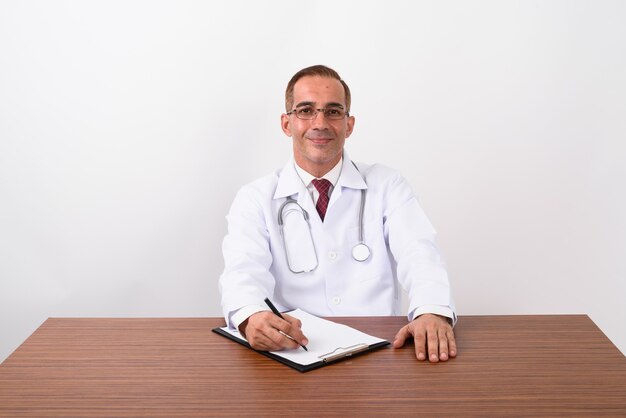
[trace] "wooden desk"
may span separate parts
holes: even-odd
[[[468,316],[460,318],[456,330],[460,356],[446,363],[432,364],[416,361],[412,344],[400,350],[384,349],[304,374],[300,373],[211,332],[211,328],[223,324],[223,320],[214,318],[172,319],[49,319],[0,366],[0,416],[115,416],[119,417],[270,416],[342,416],[496,416],[537,415],[626,416],[626,359],[587,316]],[[338,318],[334,320],[390,340],[405,321],[402,317],[378,317],[374,318]]]

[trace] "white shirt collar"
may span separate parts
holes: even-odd
[[[331,182],[334,188],[335,184],[336,185],[342,170],[343,156],[338,163],[327,173],[321,177]],[[308,187],[313,179],[316,179],[316,177],[312,175],[297,165],[297,164],[294,160],[294,166],[297,173],[306,187]]]
[[[308,187],[304,184],[304,180],[299,173],[293,155],[282,169],[275,174],[278,176],[276,188],[273,198],[278,199],[282,198],[306,191],[309,196],[312,188],[314,196],[317,192],[310,181],[314,178],[309,174],[302,170],[302,176],[306,176],[309,181]],[[365,170],[362,174],[356,169],[349,156],[346,150],[344,149],[342,160],[348,162],[345,164],[340,163],[337,165],[341,167],[338,178],[329,181],[335,180],[334,185],[340,188],[367,189],[365,178]],[[302,205],[304,201],[304,197],[300,197],[296,200]]]

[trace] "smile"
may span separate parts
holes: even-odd
[[[309,133],[311,134],[305,135],[305,138],[315,144],[319,144],[321,145],[326,144],[334,139],[333,138],[333,137],[327,134],[320,133],[316,134],[314,133]]]
[[[309,142],[310,140],[313,144],[320,145],[324,145],[332,141],[332,139],[330,138],[309,138]]]

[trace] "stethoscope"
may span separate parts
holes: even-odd
[[[317,252],[311,231],[311,227],[308,212],[295,200],[290,195],[280,207],[278,211],[278,222],[283,242],[283,247],[288,267],[292,272],[297,274],[312,271],[316,269],[319,263]],[[315,265],[311,268],[307,270],[295,271],[292,267],[289,258],[286,246],[285,235],[283,231],[284,223],[284,210],[289,205],[296,205],[302,213],[304,219],[307,223],[310,237],[313,247],[315,258]],[[370,256],[371,252],[369,247],[364,242],[364,229],[363,222],[366,193],[366,189],[361,189],[361,194],[359,216],[359,241],[352,249],[352,257],[359,262],[365,262]],[[358,169],[353,161],[353,165]]]

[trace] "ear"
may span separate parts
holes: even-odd
[[[285,114],[281,114],[281,127],[283,131],[287,136],[291,137],[292,135],[290,128],[290,119],[289,115]]]
[[[355,117],[353,116],[349,116],[347,120],[346,138],[348,138],[351,134],[354,128],[355,121]]]

